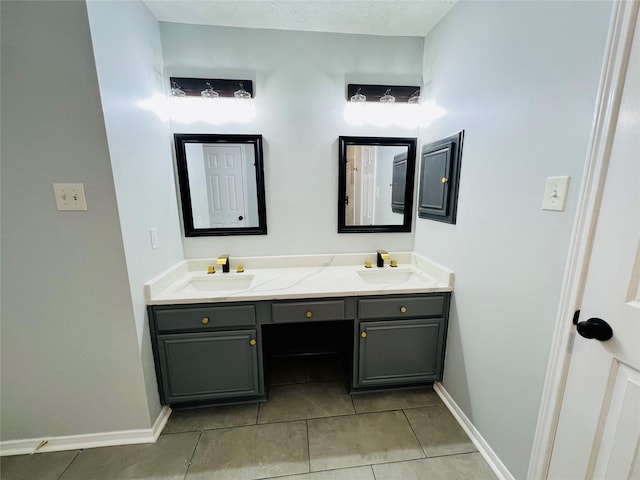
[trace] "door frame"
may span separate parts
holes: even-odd
[[[527,480],[539,480],[547,478],[564,392],[571,356],[575,331],[572,320],[575,312],[580,309],[585,286],[601,201],[607,174],[630,53],[640,1],[614,1],[596,101],[594,117],[575,221],[572,232],[570,246],[553,336],[546,377],[527,476]]]

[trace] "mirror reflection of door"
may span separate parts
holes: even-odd
[[[210,221],[209,226],[214,228],[233,227],[241,227],[245,225],[246,214],[245,207],[246,201],[245,164],[241,145],[204,145],[205,173]]]
[[[347,149],[347,186],[346,211],[346,223],[352,225],[373,225],[375,207],[375,185],[376,163],[375,158],[376,154],[374,146],[361,145],[363,146],[354,146]]]
[[[391,225],[402,224],[403,218],[404,186],[405,180],[397,178],[399,174],[406,175],[406,169],[407,147],[403,146],[348,145],[346,149],[346,180],[345,221],[346,225],[370,226],[387,224]],[[402,161],[396,162],[399,157]],[[394,182],[397,184],[394,189]]]
[[[193,222],[195,228],[233,228],[254,227],[258,225],[257,203],[248,199],[255,199],[257,194],[254,163],[255,151],[253,145],[235,143],[219,144],[208,143],[202,144],[190,143],[185,145],[189,176]]]

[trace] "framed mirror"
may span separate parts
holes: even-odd
[[[174,134],[176,157],[185,235],[190,236],[267,234],[262,139],[262,135]]]
[[[416,150],[417,138],[391,137],[370,137],[340,136],[339,142],[338,233],[394,232],[411,232]]]

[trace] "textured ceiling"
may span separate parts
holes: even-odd
[[[416,36],[423,37],[434,27],[453,5],[456,0],[207,0],[143,0],[158,21],[210,25],[306,31],[402,36]]]

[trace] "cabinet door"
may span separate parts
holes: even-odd
[[[441,380],[443,363],[444,329],[444,318],[431,319],[395,320],[370,322],[360,322],[358,374],[357,381],[359,386],[377,386],[424,383]]]
[[[423,146],[421,156],[418,208],[418,217],[454,224],[456,223],[457,207],[462,149],[464,130],[456,134],[436,142]]]
[[[258,369],[258,349],[256,343],[256,329],[249,330],[188,334],[158,335],[158,348],[165,403],[178,403],[220,398],[254,396],[261,393]]]

